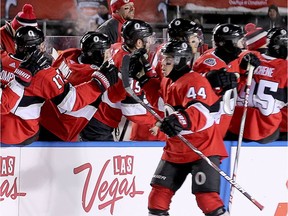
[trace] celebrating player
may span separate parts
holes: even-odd
[[[5,144],[29,144],[37,139],[39,131],[39,120],[41,108],[45,100],[49,99],[55,103],[60,110],[65,111],[75,111],[96,100],[113,82],[102,73],[93,73],[91,80],[83,85],[75,87],[64,81],[62,77],[54,68],[49,66],[49,60],[46,54],[42,51],[44,39],[44,34],[40,29],[30,26],[25,26],[18,29],[15,36],[16,47],[16,51],[15,55],[9,55],[5,52],[1,56],[2,60],[1,83],[5,85],[14,79],[15,74],[22,76],[22,83],[30,83],[30,85],[24,89],[24,95],[16,106],[7,114],[1,114],[1,142]],[[29,72],[33,76],[32,80],[27,82],[24,78],[29,77]],[[3,79],[5,73],[5,79]]]
[[[219,195],[220,175],[175,135],[181,134],[212,161],[219,166],[222,159],[228,156],[223,141],[221,134],[216,130],[214,117],[210,114],[214,107],[217,106],[218,97],[214,92],[206,78],[197,73],[192,73],[190,66],[192,57],[192,50],[189,44],[183,41],[170,41],[162,49],[163,56],[162,63],[163,78],[161,82],[154,78],[149,78],[142,68],[136,65],[141,65],[141,60],[133,60],[130,64],[130,73],[132,77],[140,82],[150,103],[158,107],[159,96],[165,104],[165,115],[166,115],[159,129],[168,135],[162,156],[159,164],[153,176],[151,183],[152,189],[149,196],[148,207],[150,216],[160,216],[169,215],[168,212],[172,198],[176,192],[183,184],[188,174],[192,173],[192,192],[195,196],[198,205],[205,215],[214,216],[223,216],[228,214]]]

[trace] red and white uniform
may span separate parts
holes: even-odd
[[[262,54],[260,57],[261,65],[254,70],[254,72],[249,97],[247,113],[243,137],[246,139],[257,141],[269,136],[277,130],[280,126],[282,119],[281,109],[286,105],[287,107],[287,60],[282,59],[278,59]],[[243,106],[245,94],[245,89],[242,87],[237,100],[237,105],[232,120],[233,124],[230,125],[229,131],[235,134],[239,134],[239,129],[243,111]]]
[[[184,130],[180,133],[197,148],[207,156],[218,155],[222,158],[228,157],[220,132],[215,127],[215,121],[209,110],[209,108],[218,101],[218,96],[215,94],[208,81],[198,73],[191,72],[184,75],[174,82],[170,79],[164,77],[161,82],[156,79],[150,79],[143,87],[147,96],[148,101],[152,104],[157,105],[160,100],[164,101],[165,107],[165,112],[169,115],[176,111],[175,109],[183,108],[187,113],[191,121],[191,126],[190,130]],[[176,136],[174,137],[168,137],[166,143],[162,157],[162,159],[175,163],[183,163],[192,162],[201,158]]]
[[[78,141],[78,136],[81,131],[86,126],[89,121],[93,116],[97,109],[97,108],[91,105],[88,105],[79,110],[73,112],[69,112],[61,113],[55,104],[51,101],[47,100],[43,106],[41,112],[41,117],[40,121],[41,125],[51,132],[64,141]],[[81,50],[76,48],[72,48],[64,51],[60,54],[53,64],[53,68],[59,68],[59,70],[65,79],[74,86],[78,85],[82,83],[87,82],[91,80],[91,76],[94,71],[99,69],[95,65],[85,64],[80,63],[78,58],[81,54]]]
[[[89,82],[84,85],[80,85],[75,88],[71,85],[64,82],[60,74],[52,67],[49,67],[38,72],[33,78],[29,87],[25,88],[23,96],[17,105],[8,114],[1,114],[1,142],[5,144],[28,144],[36,140],[39,129],[39,121],[41,108],[45,100],[50,99],[56,101],[60,110],[67,111],[75,111],[92,102],[101,95],[99,88],[94,83]],[[14,70],[19,67],[21,60],[15,58],[11,55],[1,55],[2,60],[1,83],[4,85],[14,79]]]
[[[143,107],[127,94],[123,86],[121,77],[116,84],[110,87],[107,91],[103,93],[102,100],[94,117],[106,125],[112,128],[117,128],[120,122],[123,114],[128,120],[138,123],[150,125],[150,124],[155,122],[154,117]],[[122,60],[124,55],[131,54],[128,50],[118,44],[118,47],[113,47],[113,54],[112,58],[114,62],[114,64],[119,70],[121,73],[122,64]],[[135,93],[141,97],[145,96],[144,95],[139,83],[131,78],[131,86]]]
[[[130,140],[139,141],[165,141],[165,134],[159,130],[156,136],[151,134],[150,129],[154,126],[153,124],[149,125],[138,124],[133,122],[132,121]],[[158,46],[154,55],[149,55],[152,59],[151,58],[152,63],[151,65],[153,69],[156,73],[157,75],[160,79],[163,77],[161,67],[161,48],[162,48],[164,44],[162,44]],[[160,116],[164,116],[163,110],[159,111],[155,110]]]
[[[1,106],[0,110],[0,114],[8,114],[20,101],[23,96],[24,92],[24,86],[20,85],[14,78],[14,80],[7,84],[3,89],[1,87],[0,90],[0,102]]]
[[[193,66],[193,71],[203,74],[205,74],[210,71],[213,70],[217,70],[222,68],[226,68],[227,72],[236,72],[240,73],[239,60],[238,58],[232,61],[228,64],[217,56],[215,54],[215,49],[212,49],[208,50],[196,60]],[[235,103],[235,96],[233,95],[237,95],[236,87],[233,91],[233,89],[226,91],[226,92],[223,97],[219,94],[219,100],[221,100],[219,112],[216,112],[214,116],[217,124],[217,126],[222,134],[223,138],[224,138],[229,127],[230,123],[234,110],[236,104]],[[216,88],[215,90],[216,94],[218,91]]]

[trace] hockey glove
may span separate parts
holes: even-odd
[[[98,86],[102,92],[106,91],[106,89],[115,84],[118,80],[118,70],[116,66],[115,68],[115,65],[105,62],[100,68],[99,71],[95,71],[92,75],[92,79]]]
[[[131,56],[130,60],[129,69],[129,73],[130,77],[131,77],[139,82],[140,86],[143,86],[149,79],[149,78],[146,74],[146,72],[151,71],[151,69],[152,69],[150,64],[143,55],[146,53],[146,49],[142,48],[137,50],[136,50],[134,54]]]
[[[255,54],[251,53],[246,53],[248,54],[244,55],[240,63],[240,68],[244,70],[247,70],[248,63],[249,63],[256,68],[257,67],[259,66],[261,62],[260,61],[259,59]]]
[[[47,57],[50,55],[46,54],[48,53],[42,52],[38,49],[37,48],[26,60],[25,58],[23,62],[21,62],[20,67],[22,69],[26,69],[30,71],[31,72],[33,76],[38,72],[43,69],[49,67],[51,63],[51,59]]]
[[[134,55],[136,59],[140,59],[141,64],[142,63],[145,73],[146,73],[152,70],[152,68],[150,64],[145,56],[146,55],[148,57],[146,53],[147,53],[147,50],[144,48],[139,48],[141,49],[137,49],[134,53],[131,58],[134,58]]]
[[[14,71],[15,79],[16,81],[25,87],[26,87],[30,86],[31,80],[32,82],[32,77],[33,77],[31,72],[30,71],[25,69],[18,68]]]
[[[175,112],[172,114],[164,118],[161,124],[160,129],[160,130],[166,134],[170,137],[176,136],[178,134],[184,129],[190,129],[191,125],[191,122],[186,112],[184,111],[180,111],[182,112]]]
[[[225,68],[222,68],[218,70],[213,70],[207,73],[206,76],[212,88],[216,88],[219,87],[223,89],[225,91],[237,87],[237,78],[234,72],[227,72]]]

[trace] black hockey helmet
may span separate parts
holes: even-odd
[[[105,51],[110,48],[111,44],[110,40],[107,35],[104,34],[99,32],[91,31],[89,31],[84,34],[80,40],[80,45],[83,55],[81,56],[81,60],[83,63],[92,64],[99,66],[103,63]]]
[[[267,54],[273,57],[285,59],[287,58],[287,54],[288,42],[287,30],[283,28],[277,27],[270,29],[267,34]]]
[[[217,25],[214,29],[213,28],[212,39],[216,47],[225,47],[229,49],[229,48],[233,47],[237,47],[238,43],[239,40],[244,37],[244,33],[242,28],[240,26],[233,24],[219,24],[221,25]]]
[[[144,38],[148,37],[152,35],[153,35],[153,30],[151,26],[146,22],[141,20],[135,19],[130,19],[132,20],[128,20],[123,24],[122,29],[122,36],[126,45],[131,48],[134,47],[135,44],[138,39],[144,40]]]
[[[168,32],[169,36],[172,40],[176,39],[187,40],[190,35],[197,35],[201,42],[204,42],[203,33],[199,25],[192,21],[187,20],[187,19],[180,18],[176,18],[170,22],[168,26]]]
[[[171,55],[174,59],[174,68],[177,70],[181,70],[185,66],[190,65],[190,63],[193,57],[192,49],[191,46],[185,41],[173,40],[168,42],[167,42],[161,50],[162,54],[169,55]]]
[[[25,56],[28,54],[32,53],[34,51],[38,48],[40,44],[44,42],[44,34],[39,28],[31,26],[25,26],[21,27],[16,31],[14,39],[17,46],[16,49],[16,53],[20,53]]]

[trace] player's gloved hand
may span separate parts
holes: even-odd
[[[48,53],[42,52],[38,49],[37,49],[27,58],[22,61],[19,67],[19,68],[29,70],[32,74],[33,76],[38,72],[43,69],[49,67],[51,63],[51,59],[47,57],[50,55]]]
[[[222,68],[218,70],[212,70],[205,75],[213,89],[214,88],[220,87],[225,91],[237,87],[237,78],[236,73],[231,72],[227,72],[225,68]]]
[[[107,61],[103,63],[100,68],[99,71],[95,71],[92,75],[92,79],[99,87],[102,92],[103,92],[108,88],[118,82],[118,71],[117,67],[113,64],[112,64]]]
[[[131,58],[140,59],[141,64],[142,63],[145,73],[146,73],[152,70],[151,64],[149,63],[147,59],[148,58],[147,51],[145,48],[140,48],[135,51],[131,57]],[[147,58],[146,57],[147,55]]]
[[[140,48],[133,53],[130,59],[129,70],[129,74],[131,77],[139,82],[140,86],[143,86],[149,79],[149,78],[146,73],[147,72],[152,70],[150,69],[152,69],[150,64],[146,59],[144,56],[146,52],[146,49],[142,48]]]
[[[26,87],[30,86],[31,80],[32,82],[32,77],[33,77],[31,72],[30,71],[25,69],[18,68],[14,71],[15,79],[16,81],[25,87]]]
[[[184,111],[180,111],[182,112],[175,112],[172,114],[164,118],[160,126],[160,130],[166,134],[170,137],[176,136],[178,134],[184,129],[189,129],[191,126],[191,122],[186,112]]]
[[[249,63],[256,68],[257,67],[259,66],[261,62],[260,61],[259,59],[255,54],[251,53],[246,53],[248,54],[244,55],[240,63],[240,68],[244,70],[247,70],[248,63]]]

